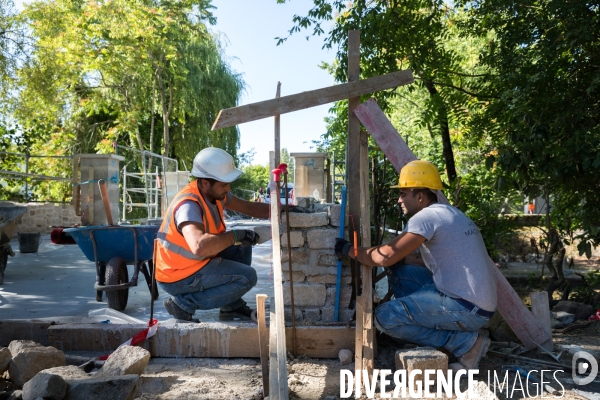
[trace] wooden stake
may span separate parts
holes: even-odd
[[[266,324],[265,304],[266,294],[256,294],[257,310],[257,314],[259,338],[260,355],[261,363],[263,387],[263,396],[265,397],[269,395],[269,381],[270,377],[269,372],[269,335],[268,328]]]
[[[542,327],[550,339],[539,345],[551,353],[554,349],[552,338],[551,320],[551,316],[549,304],[548,294],[545,290],[540,292],[534,292],[530,293],[531,307],[532,314]]]
[[[280,115],[278,114],[274,116],[274,165],[275,167],[279,166],[280,162],[281,151],[280,146]],[[279,81],[277,84],[276,94],[275,98],[278,99],[280,98],[281,90],[281,84]]]

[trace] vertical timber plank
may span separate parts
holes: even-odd
[[[360,169],[353,166],[360,166],[360,123],[353,111],[360,105],[360,96],[348,98],[348,126],[346,166],[345,170],[347,179],[349,219],[348,223],[349,237],[352,242],[355,230],[360,230],[360,226],[356,225],[361,214]],[[355,262],[354,272],[356,296],[356,318],[357,322],[355,348],[355,370],[358,375],[363,367],[363,331],[362,327],[364,314],[363,296],[359,296],[361,284],[359,263]],[[348,35],[348,82],[355,82],[360,80],[360,30],[349,30]]]
[[[523,303],[518,295],[502,274],[499,269],[493,266],[496,275],[497,287],[498,310],[506,320],[517,336],[523,343],[527,349],[537,348],[536,342],[542,344],[551,339],[550,335],[546,332]],[[358,107],[354,111],[360,121],[367,129],[378,145],[393,165],[397,172],[407,163],[417,158],[410,150],[391,123],[373,99],[369,99]],[[438,201],[449,204],[442,192],[438,190]],[[493,264],[490,258],[490,263]]]
[[[368,265],[362,265],[362,294],[361,294],[363,310],[363,369],[367,369],[370,377],[373,371],[374,353],[374,332],[372,319],[373,317],[373,300],[372,267]],[[369,181],[369,174],[368,133],[365,131],[360,131],[360,168],[361,218],[361,246],[371,247],[371,237]]]
[[[270,297],[270,315],[269,338],[269,393],[273,393],[275,397],[279,392],[279,370],[277,352],[277,338],[276,315],[275,297]]]
[[[281,149],[280,148],[280,115],[275,115],[274,118],[274,156],[275,156],[274,160],[275,168],[280,164]],[[280,98],[281,92],[281,82],[277,82],[276,98]]]
[[[532,314],[542,327],[544,332],[551,338],[543,343],[539,343],[543,348],[551,352],[554,348],[552,339],[551,318],[548,294],[545,290],[540,292],[534,292],[530,293],[531,307]]]
[[[270,342],[268,328],[266,324],[265,301],[268,296],[265,294],[256,294],[257,309],[257,313],[260,355],[263,386],[263,396],[269,396],[269,382],[270,378],[269,369],[269,340]]]
[[[271,213],[272,252],[274,284],[274,302],[275,308],[276,346],[278,382],[279,394],[272,388],[270,390],[272,397],[284,400],[288,398],[287,367],[286,337],[285,332],[284,307],[282,280],[281,253],[279,223],[280,209],[281,205],[280,201],[271,201],[270,215]],[[273,182],[271,188],[271,199],[279,199],[279,190],[277,182]],[[273,349],[269,351],[273,354]]]

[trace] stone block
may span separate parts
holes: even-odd
[[[92,399],[97,400],[112,400],[116,399],[131,400],[135,398],[137,386],[140,379],[138,375],[132,374],[133,375],[115,376],[107,376],[91,378],[69,382],[69,388],[67,395],[64,399],[69,400]]]
[[[310,266],[337,266],[337,262],[338,260],[335,254],[333,247],[328,249],[319,249],[310,251],[310,257],[308,262]]]
[[[269,226],[257,226],[253,228],[254,232],[258,234],[259,235],[259,239],[258,244],[261,244],[271,239],[271,227]]]
[[[334,204],[330,206],[329,211],[330,225],[334,226],[335,227],[339,227],[341,223],[341,205],[339,204]],[[345,226],[348,226],[348,206],[346,209]]]
[[[326,289],[325,285],[315,284],[301,284],[293,286],[295,306],[303,307],[310,306],[323,306],[325,303],[326,293]],[[290,288],[289,284],[284,284],[283,289],[284,305],[291,305],[291,301]]]
[[[67,366],[60,366],[46,369],[40,372],[43,373],[57,375],[61,377],[68,383],[71,381],[86,379],[90,377],[90,376],[77,366],[71,365]]]
[[[96,376],[120,376],[133,374],[140,375],[143,373],[150,359],[151,355],[149,351],[137,346],[122,346],[112,353],[101,369],[97,372]]]
[[[335,245],[336,239],[338,235],[337,230],[329,228],[331,229],[313,229],[307,231],[307,239],[309,248],[314,249],[333,249]]]
[[[292,323],[292,316],[291,307],[285,307],[284,310],[284,320],[286,325],[291,325]],[[303,317],[302,310],[297,307],[296,306],[294,310],[296,319],[295,317],[296,322],[298,322],[303,321]]]
[[[314,309],[310,308],[312,309],[305,309],[303,310],[304,318],[305,321],[310,324],[310,323],[317,322],[321,320],[321,313],[320,309]]]
[[[307,276],[307,281],[310,283],[335,284],[336,285],[337,275],[331,274],[326,274],[324,275],[311,275]],[[347,275],[342,275],[341,280],[341,285],[350,285],[352,280],[350,273],[348,268],[346,268],[347,272]],[[342,269],[344,274],[345,269]]]
[[[342,307],[338,310],[338,316],[339,322],[347,322],[352,321],[354,316],[355,310],[353,309],[348,309],[346,304],[346,306]],[[335,321],[334,317],[335,307],[333,306],[330,306],[321,308],[321,321],[326,322],[333,322]]]
[[[20,351],[26,348],[39,347],[43,347],[42,345],[33,341],[29,340],[14,340],[9,343],[9,344],[8,348],[13,356],[14,355],[15,355]]]
[[[312,201],[311,202],[312,197],[299,197],[297,198],[296,199],[296,205],[300,207],[309,208],[311,207]]]
[[[309,254],[307,249],[303,248],[298,248],[296,249],[292,248],[291,255],[291,259],[294,266],[293,269],[296,271],[295,264],[302,264],[306,265],[309,261]],[[281,263],[287,263],[289,259],[288,252],[287,248],[282,248],[281,259]]]
[[[38,398],[56,400],[60,400],[65,397],[67,390],[67,384],[65,380],[58,375],[43,373],[39,373],[23,385],[23,391],[22,396],[23,400],[34,400]]]
[[[347,308],[351,298],[352,290],[352,286],[347,285],[345,286],[341,286],[340,303],[341,307]],[[331,305],[335,305],[336,295],[336,287],[332,287],[327,289],[327,296]]]
[[[290,213],[289,218],[290,228],[308,228],[315,227],[324,226],[328,225],[328,217],[326,212],[321,212],[317,213]]]
[[[304,236],[302,231],[291,231],[290,234],[290,243],[292,248],[303,247],[305,242]],[[288,247],[287,238],[287,234],[285,231],[281,236],[281,246],[286,248]]]
[[[406,370],[406,376],[408,377],[413,370],[419,370],[424,371],[425,369],[448,371],[448,357],[446,354],[434,349],[430,347],[416,347],[418,348],[403,350],[397,350],[395,356],[396,370]],[[420,381],[423,382],[423,373],[419,374],[415,374],[414,382]],[[417,387],[415,382],[415,387]]]
[[[334,266],[314,266],[303,264],[293,264],[293,271],[301,271],[307,276],[316,276],[330,274],[336,274],[338,269]]]
[[[12,358],[12,354],[8,348],[4,347],[0,349],[0,376],[7,370],[8,370],[9,365]]]
[[[292,271],[292,279],[294,284],[299,283],[301,283],[305,281],[305,276],[304,272],[300,271]],[[285,282],[289,282],[289,272],[285,271],[283,271],[283,278]]]
[[[590,305],[585,304],[574,301],[559,301],[552,309],[553,312],[557,312],[562,311],[567,313],[574,314],[576,320],[586,320],[595,312],[594,308]]]
[[[18,353],[14,354],[9,366],[9,373],[12,381],[18,386],[23,387],[23,385],[41,371],[48,368],[62,366],[66,366],[65,354],[53,347],[35,346],[37,347],[25,347],[20,349]]]

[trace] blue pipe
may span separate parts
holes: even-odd
[[[339,322],[339,312],[340,294],[341,288],[342,266],[342,261],[339,257],[337,265],[336,290],[336,294],[334,314],[334,320]],[[343,239],[344,238],[345,224],[346,195],[346,186],[343,186],[342,189],[341,201],[340,222],[340,230],[339,237]]]

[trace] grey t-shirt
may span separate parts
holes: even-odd
[[[479,229],[466,215],[456,208],[445,204],[436,203],[423,209],[409,219],[405,231],[423,236],[426,240],[420,247],[421,255],[426,265],[432,272],[435,285],[439,291],[451,297],[464,299],[487,311],[494,311],[497,305],[495,272],[492,267],[496,268],[488,255]]]
[[[196,201],[188,200],[181,203],[175,214],[175,222],[178,230],[181,234],[181,224],[187,222],[194,222],[203,224],[203,209]],[[214,221],[219,221],[221,218],[218,209],[216,205],[206,201],[206,203]],[[225,206],[230,203],[233,196],[232,192],[227,192],[224,205]]]

